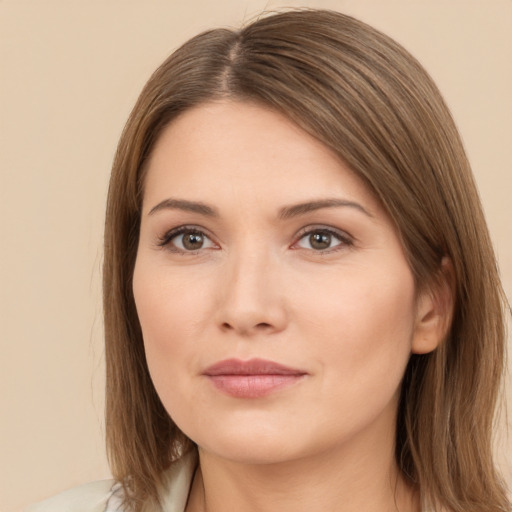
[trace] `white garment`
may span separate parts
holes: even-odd
[[[44,501],[33,505],[26,509],[25,512],[123,512],[121,505],[121,486],[112,480],[94,482],[70,489]],[[162,507],[164,512],[184,512],[192,480],[197,463],[197,456],[195,451],[187,454],[171,465],[165,475],[165,485],[161,495]]]

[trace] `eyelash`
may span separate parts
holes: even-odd
[[[330,228],[319,226],[312,226],[302,229],[292,247],[297,245],[300,241],[306,237],[317,233],[327,235],[336,239],[339,243],[332,247],[319,250],[303,248],[318,254],[326,254],[349,247],[353,246],[353,240],[351,236],[346,233]],[[196,250],[183,250],[172,245],[172,240],[183,234],[194,234],[199,235],[213,242],[209,236],[200,228],[185,225],[171,230],[165,233],[164,236],[159,238],[157,245],[179,254],[190,255],[198,254],[203,248]],[[295,251],[302,247],[294,247]]]
[[[192,226],[187,226],[185,225],[171,230],[165,233],[163,237],[159,238],[157,245],[160,247],[166,248],[171,251],[182,254],[190,255],[197,254],[201,249],[194,251],[193,250],[185,251],[177,247],[173,246],[172,240],[183,234],[194,234],[199,235],[211,241],[211,239],[202,229]]]
[[[321,250],[307,249],[305,250],[310,250],[318,254],[327,254],[353,246],[354,241],[351,236],[344,232],[330,228],[321,226],[310,226],[303,229],[299,234],[296,241],[293,245],[297,245],[300,241],[306,237],[316,234],[328,235],[340,242],[334,246]]]

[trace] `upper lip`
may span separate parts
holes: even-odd
[[[279,363],[268,360],[254,358],[246,361],[235,359],[229,359],[220,361],[208,367],[203,373],[208,376],[233,375],[303,375],[308,373],[299,369],[288,367]]]

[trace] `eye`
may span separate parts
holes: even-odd
[[[327,251],[331,249],[334,249],[339,246],[349,246],[353,244],[349,236],[327,228],[317,228],[315,229],[311,229],[302,235],[297,244],[298,247],[312,250],[320,252],[321,251]]]
[[[186,226],[169,231],[160,241],[158,245],[168,248],[176,252],[193,252],[205,249],[216,247],[216,246],[208,236],[202,231],[196,228],[186,227]]]

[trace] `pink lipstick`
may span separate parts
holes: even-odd
[[[207,368],[203,374],[208,377],[215,387],[228,395],[239,398],[258,398],[266,396],[276,391],[292,385],[301,380],[308,372],[288,367],[268,360],[256,359],[245,361],[234,359],[228,359],[217,363]]]

